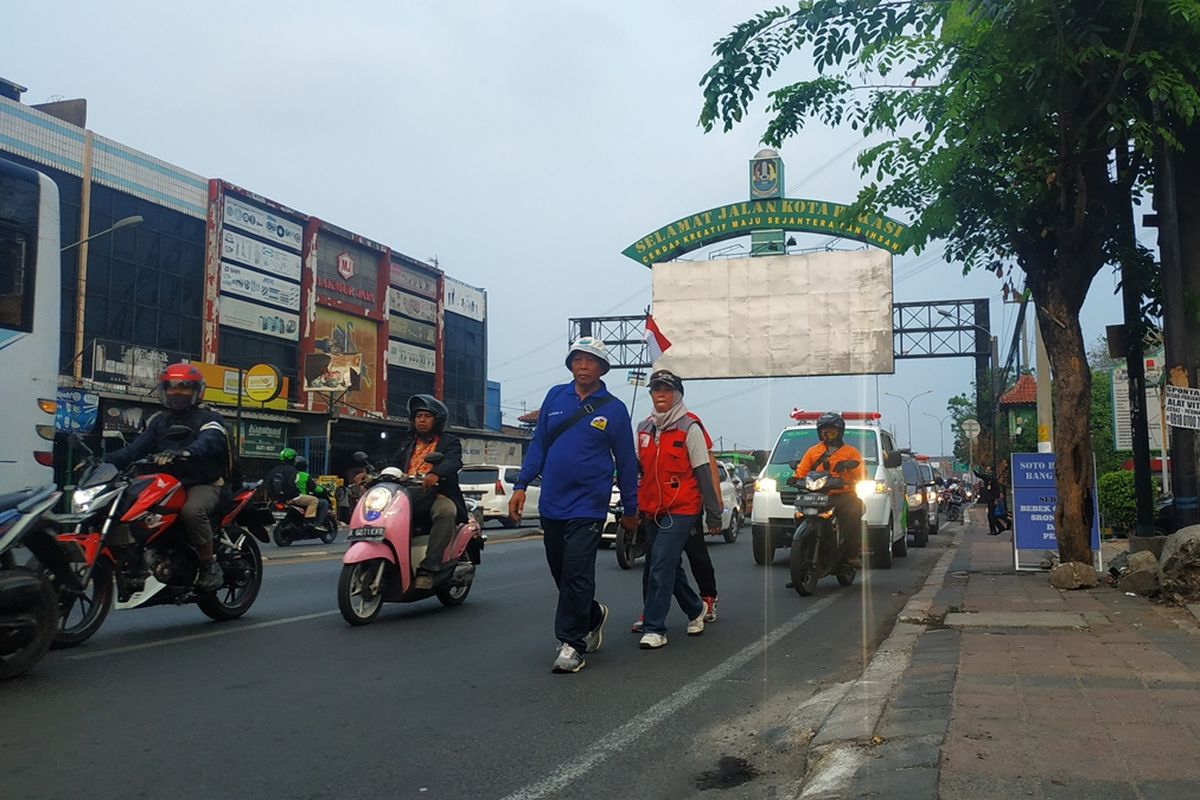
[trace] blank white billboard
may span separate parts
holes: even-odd
[[[670,369],[684,378],[729,378],[874,374],[893,372],[892,256],[883,250],[871,250],[760,257],[699,262],[677,261],[653,264],[653,316],[658,327],[672,345],[653,366]]]

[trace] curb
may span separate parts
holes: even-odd
[[[809,800],[845,797],[848,783],[869,756],[867,749],[885,741],[876,731],[894,693],[911,661],[918,640],[927,630],[927,626],[940,624],[940,620],[931,615],[936,595],[942,588],[967,526],[963,526],[954,536],[946,550],[940,557],[919,591],[911,596],[900,613],[892,630],[880,645],[859,678],[837,687],[836,697],[811,739],[811,752],[805,776],[794,786],[794,797]]]

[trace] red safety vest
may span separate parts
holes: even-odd
[[[655,435],[657,430],[650,418],[639,424],[637,439],[641,474],[638,490],[638,509],[651,514],[667,511],[680,514],[699,514],[703,509],[703,499],[691,465],[686,444],[687,432],[693,424],[700,424],[707,446],[711,448],[711,441],[698,418],[691,412],[670,428]]]

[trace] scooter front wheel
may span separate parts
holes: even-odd
[[[98,555],[84,590],[78,594],[63,590],[58,593],[60,609],[60,625],[52,646],[55,649],[78,646],[91,637],[101,627],[112,606],[114,582],[112,562],[103,555]]]
[[[371,588],[381,571],[386,569],[387,562],[383,559],[373,559],[365,561],[343,565],[338,582],[338,607],[345,621],[353,627],[368,624],[378,616],[383,604],[384,577],[376,588]]]

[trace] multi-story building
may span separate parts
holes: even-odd
[[[60,369],[64,386],[91,388],[101,399],[96,436],[117,440],[136,432],[154,406],[153,383],[163,364],[190,359],[203,369],[209,388],[205,398],[238,424],[249,474],[258,473],[288,442],[307,450],[314,463],[340,473],[355,449],[385,455],[388,434],[407,422],[405,404],[411,393],[428,392],[442,398],[450,409],[450,423],[481,452],[504,443],[520,445],[520,436],[486,429],[487,292],[447,276],[439,269],[321,218],[217,178],[207,178],[87,130],[84,100],[32,106],[19,102],[23,87],[0,79],[0,155],[46,173],[59,186],[63,243]],[[132,216],[142,220],[72,247]]]

